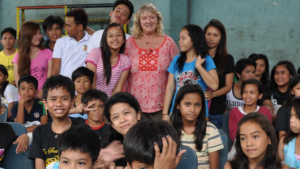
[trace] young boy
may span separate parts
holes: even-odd
[[[88,125],[95,131],[99,134],[101,142],[103,142],[104,137],[105,138],[107,130],[109,126],[109,125],[104,122],[105,117],[104,116],[104,106],[106,102],[108,97],[107,97],[106,93],[96,89],[90,89],[83,94],[81,102],[86,105],[89,105],[89,108],[94,108],[95,110],[88,111],[87,113],[88,119],[85,120],[85,123]]]
[[[12,107],[11,111],[12,115],[12,119],[16,122],[23,124],[26,128],[28,132],[32,132],[38,125],[42,125],[48,123],[48,115],[43,103],[40,99],[34,97],[38,94],[38,82],[35,77],[34,77],[30,75],[23,75],[18,82],[18,91],[20,98],[18,102]]]
[[[130,169],[144,168],[155,169],[175,169],[181,158],[185,150],[181,150],[177,155],[180,143],[181,145],[180,140],[175,130],[169,123],[164,121],[157,122],[151,121],[142,121],[136,124],[128,131],[124,140],[124,148],[125,156],[127,163],[127,168]]]
[[[42,26],[45,34],[47,35],[48,39],[45,43],[45,47],[53,51],[53,49],[57,39],[61,38],[64,24],[64,20],[61,17],[57,16],[50,15],[43,21]]]
[[[67,131],[61,134],[60,138],[58,140],[58,145],[57,143],[58,149],[59,159],[60,163],[59,168],[62,169],[69,169],[71,165],[74,168],[88,169],[92,169],[94,164],[96,161],[100,152],[101,142],[96,132],[86,125],[78,125],[80,126],[73,127],[71,128]]]
[[[76,92],[77,90],[77,94],[75,98],[74,107],[70,110],[69,115],[71,117],[76,118],[80,118],[87,119],[87,114],[84,114],[84,111],[89,111],[88,107],[84,106],[88,104],[86,104],[81,102],[83,94],[88,90],[91,89],[94,78],[94,72],[85,67],[78,67],[72,74],[72,82],[73,80],[75,87]]]
[[[16,86],[15,82],[13,65],[12,61],[15,55],[18,51],[18,49],[14,48],[14,44],[16,43],[16,30],[10,27],[3,29],[1,33],[1,43],[4,47],[4,50],[0,52],[0,64],[4,65],[7,68],[9,76],[8,75],[7,81],[9,81],[9,83],[15,86]]]
[[[67,130],[71,127],[78,125],[82,123],[75,120],[69,118],[68,113],[74,103],[73,99],[75,92],[75,88],[73,82],[68,78],[61,75],[52,76],[47,79],[43,86],[43,95],[45,107],[48,110],[52,117],[53,121],[44,125],[38,126],[33,132],[33,139],[30,150],[29,157],[30,159],[34,159],[36,168],[41,169],[52,169],[55,163],[59,161],[59,156],[57,146],[57,141],[61,134],[62,133]]]

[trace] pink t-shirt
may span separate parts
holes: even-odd
[[[238,124],[239,122],[247,113],[244,112],[242,108],[243,107],[235,107],[231,109],[229,116],[229,127],[230,137],[233,142],[236,137],[236,133],[238,128]],[[269,109],[263,106],[257,106],[257,110],[254,112],[259,113],[260,113],[266,116],[270,121],[272,124],[272,117],[271,113]]]
[[[38,83],[38,87],[39,91],[41,90],[43,85],[47,78],[48,64],[48,62],[52,60],[52,51],[49,49],[45,49],[43,50],[39,50],[39,52],[37,56],[34,60],[31,60],[31,64],[30,69],[31,75],[35,77],[37,79]],[[18,63],[18,60],[19,54],[17,53],[12,61],[14,63]]]
[[[125,55],[119,53],[119,57],[117,62],[116,65],[111,68],[111,76],[110,81],[108,85],[106,83],[106,78],[104,78],[104,69],[103,64],[102,53],[100,48],[93,48],[88,54],[86,61],[87,62],[91,63],[96,66],[96,88],[104,92],[110,97],[114,88],[119,80],[120,77],[123,71],[125,71],[131,68],[131,61],[129,57]]]
[[[140,104],[142,111],[147,113],[151,113],[159,111],[163,108],[160,104],[164,103],[163,102],[165,92],[168,78],[168,74],[167,70],[172,60],[175,56],[179,54],[179,50],[175,43],[171,37],[165,35],[165,39],[161,46],[155,49],[142,49],[137,46],[135,42],[135,38],[133,37],[128,38],[126,42],[125,55],[129,56],[132,61],[132,67],[129,74],[127,91],[131,94],[136,97]]]

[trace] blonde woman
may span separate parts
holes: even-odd
[[[132,67],[129,73],[127,92],[135,96],[141,105],[142,113],[142,119],[151,119],[155,121],[161,120],[162,118],[163,101],[168,78],[168,74],[167,70],[169,65],[174,57],[179,54],[178,48],[172,38],[163,34],[164,29],[162,23],[163,18],[160,12],[156,8],[155,6],[149,3],[141,6],[135,14],[134,17],[133,26],[131,31],[132,37],[128,38],[126,42],[125,55],[129,56],[132,61]]]

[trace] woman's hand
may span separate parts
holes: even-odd
[[[15,142],[12,143],[14,144],[18,144],[16,149],[16,153],[18,154],[26,151],[28,147],[29,142],[29,138],[27,134],[23,134],[17,138]]]
[[[109,144],[106,148],[102,149],[101,148],[100,154],[98,158],[98,159],[106,161],[114,161],[121,158],[124,158],[124,154],[123,145],[120,141],[113,141],[113,142]]]
[[[215,97],[214,96],[213,92],[208,89],[207,88],[205,93],[204,91],[205,98],[208,102],[210,100]]]
[[[202,66],[203,62],[204,63],[206,59],[201,57],[201,55],[199,55],[196,60],[195,65],[195,66],[197,69]]]

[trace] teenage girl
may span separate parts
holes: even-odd
[[[7,102],[5,103],[7,107],[7,119],[10,119],[12,116],[11,112],[11,108],[14,106],[15,102],[19,100],[18,97],[18,89],[12,85],[7,81],[8,76],[8,72],[5,66],[4,65],[0,65],[0,93],[4,98]]]
[[[278,153],[281,159],[292,169],[299,169],[300,167],[300,139],[300,119],[299,121],[300,113],[300,99],[299,97],[295,97],[292,101],[292,108],[290,116],[290,127],[291,131],[289,131],[286,135],[281,138],[279,144],[278,149]]]
[[[189,84],[180,88],[177,95],[174,103],[173,112],[171,116],[171,122],[176,131],[180,137],[182,144],[190,147],[195,150],[198,157],[198,168],[206,168],[215,169],[219,168],[219,154],[218,150],[223,149],[223,144],[217,128],[213,124],[206,120],[206,107],[204,94],[202,88],[197,84]]]
[[[176,91],[173,98],[172,104],[173,106],[178,91],[180,88],[187,84],[196,84],[200,85],[204,92],[208,87],[213,90],[217,90],[219,85],[218,75],[216,69],[213,59],[208,54],[208,47],[204,35],[203,30],[198,25],[189,24],[184,26],[180,33],[179,45],[181,54],[174,57],[168,69],[169,74],[168,79],[166,90],[164,98],[163,113],[163,120],[169,120],[169,109],[175,87],[176,85]],[[208,116],[207,101],[205,101],[206,106],[206,116]],[[171,107],[171,112],[174,110],[172,105]]]
[[[229,93],[228,92],[226,96],[227,106],[227,111],[229,111],[233,108],[239,106],[243,106],[244,104],[241,93],[242,93],[241,87],[243,82],[249,79],[250,79],[254,78],[256,69],[256,63],[252,60],[247,58],[243,58],[239,60],[238,60],[235,66],[235,75],[238,80],[238,81],[233,83],[232,88]]]
[[[286,100],[286,96],[287,98],[289,84],[292,78],[296,73],[295,67],[294,66],[291,62],[287,61],[279,61],[273,68],[271,72],[270,82],[270,86],[266,87],[263,95],[262,102],[265,107],[269,108],[272,113],[274,120],[275,120],[278,109],[283,105]]]
[[[129,71],[131,67],[131,61],[129,57],[122,54],[124,52],[125,48],[126,39],[124,30],[120,25],[116,23],[112,23],[106,27],[103,33],[102,40],[101,38],[100,48],[96,48],[91,50],[88,55],[86,60],[87,64],[87,67],[95,73],[94,78],[93,88],[96,88],[106,93],[109,97],[114,94],[121,91],[127,79]]]
[[[272,117],[271,113],[269,109],[263,106],[260,106],[257,104],[258,100],[262,98],[264,86],[261,82],[255,79],[250,79],[245,81],[244,81],[241,87],[241,92],[242,98],[245,104],[242,106],[235,107],[231,109],[229,116],[229,125],[230,137],[233,143],[236,136],[236,133],[238,128],[238,124],[241,118],[245,116],[246,114],[254,112],[260,113],[264,115],[272,122]]]
[[[108,129],[107,133],[106,138],[103,143],[103,149],[115,140],[117,140],[123,142],[125,136],[129,129],[141,119],[141,111],[140,106],[138,102],[135,97],[128,93],[123,92],[119,92],[109,98],[105,106],[104,114],[107,119],[110,126]],[[117,169],[122,169],[127,166],[127,162],[126,162],[125,158],[123,158],[116,161],[115,161]]]
[[[251,59],[255,61],[256,62],[256,66],[255,79],[261,81],[264,86],[267,86],[269,81],[269,64],[267,56],[262,54],[252,54],[248,57]]]
[[[223,115],[226,109],[226,94],[231,90],[233,82],[234,74],[234,60],[231,55],[227,53],[226,41],[227,37],[225,28],[223,24],[219,21],[215,19],[213,19],[205,26],[204,31],[208,47],[209,47],[209,54],[213,59],[216,66],[217,71],[219,80],[219,89],[214,91],[206,90],[205,95],[206,100],[211,100],[211,103],[209,111],[209,119],[217,128],[221,127]]]
[[[18,42],[18,46],[19,52],[17,53],[12,61],[14,63],[14,67],[15,81],[17,85],[19,78],[26,74],[34,76],[38,82],[38,88],[39,92],[37,97],[42,98],[42,87],[47,78],[51,76],[52,60],[52,50],[46,49],[43,45],[44,42],[40,28],[40,26],[38,23],[30,22],[26,22],[21,26],[19,38]]]
[[[236,154],[233,160],[226,163],[224,169],[289,169],[287,165],[283,164],[277,153],[277,139],[272,123],[264,115],[257,113],[249,113],[240,120],[236,136],[236,145],[235,143]]]
[[[279,131],[279,138],[280,138],[285,134],[290,131],[290,119],[292,107],[292,99],[295,97],[300,97],[300,73],[299,75],[295,75],[292,79],[290,83],[288,91],[288,95],[287,99],[285,103],[278,111],[276,120],[275,124],[275,128],[278,133]]]

